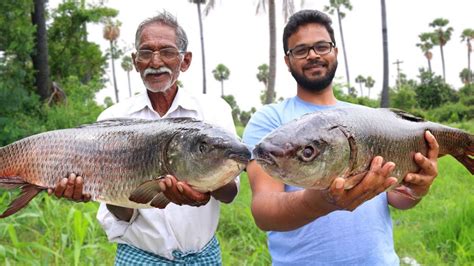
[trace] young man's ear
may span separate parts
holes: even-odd
[[[284,57],[285,63],[287,66],[288,71],[290,72],[291,71],[290,68],[289,62],[290,64],[289,59],[289,55],[285,55]]]
[[[185,52],[183,56],[182,62],[180,67],[180,71],[185,72],[189,67],[191,63],[192,59],[192,52]]]

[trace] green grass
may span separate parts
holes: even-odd
[[[400,257],[409,257],[424,265],[465,265],[474,263],[474,177],[453,158],[448,156],[439,160],[439,174],[431,188],[430,193],[413,209],[406,211],[392,210],[392,216],[394,224],[394,236],[396,249]]]
[[[72,203],[65,200],[57,200],[42,193],[20,212],[0,221],[0,263],[6,265],[109,265],[113,262],[115,249],[115,245],[109,244],[102,229],[96,221],[95,216],[98,207],[98,203]],[[11,199],[9,193],[1,193],[0,198],[0,205],[4,208]]]
[[[270,265],[270,258],[266,244],[266,234],[262,231],[258,229],[254,223],[250,210],[251,192],[248,181],[247,174],[243,173],[241,176],[241,184],[238,197],[232,204],[222,204],[220,220],[217,236],[221,244],[223,261],[224,265]]]

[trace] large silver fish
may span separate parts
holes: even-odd
[[[91,194],[92,200],[120,206],[135,208],[147,208],[158,206],[167,200],[164,196],[155,180],[166,174],[171,174],[200,192],[212,191],[228,183],[244,169],[250,157],[250,152],[235,135],[221,128],[189,118],[170,118],[158,120],[146,120],[128,119],[108,120],[76,128],[51,131],[31,136],[0,148],[0,188],[9,189],[21,187],[21,194],[0,217],[3,218],[15,213],[22,208],[41,191],[54,187],[58,181],[69,173],[76,173],[84,178],[83,192]]]
[[[399,110],[379,109],[360,107],[347,107],[310,113],[288,123],[276,129],[264,138],[255,148],[253,152],[256,160],[268,174],[280,180],[284,183],[305,188],[327,189],[336,177],[342,177],[346,179],[345,188],[349,189],[358,183],[368,170],[373,157],[380,155],[387,161],[392,161],[397,165],[392,175],[401,182],[407,173],[420,171],[413,158],[416,151],[426,155],[428,147],[424,138],[424,133],[427,129],[434,135],[440,146],[440,155],[449,154],[453,156],[474,175],[474,136],[461,130],[426,121]]]

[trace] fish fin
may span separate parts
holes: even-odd
[[[141,123],[152,122],[153,120],[142,119],[136,118],[115,118],[113,119],[109,119],[103,120],[88,124],[84,124],[77,127],[78,128],[103,128],[117,126],[123,126],[132,124],[137,123]]]
[[[367,171],[365,171],[363,172],[354,174],[345,178],[346,180],[344,184],[344,188],[346,189],[350,189],[359,183],[364,178],[367,173]]]
[[[468,147],[468,149],[467,153],[458,156],[454,156],[457,160],[465,166],[472,175],[474,175],[474,146],[470,146],[472,147]]]
[[[5,218],[17,212],[21,209],[25,207],[38,193],[46,189],[44,188],[30,184],[28,184],[21,187],[22,190],[20,194],[14,201],[10,203],[9,207],[0,215],[0,218]]]
[[[139,123],[153,123],[157,121],[155,120],[144,119],[136,118],[128,118],[122,117],[124,118],[119,118],[107,119],[88,124],[84,124],[77,127],[78,128],[104,128],[116,126],[124,126],[133,125]],[[199,121],[197,119],[189,117],[181,117],[177,118],[166,118],[162,120],[168,120],[173,122],[174,123],[185,123]]]
[[[411,188],[408,187],[404,185],[399,185],[397,186],[393,186],[388,189],[389,190],[400,194],[413,200],[417,200],[421,198],[421,197],[416,195]]]
[[[389,110],[395,114],[402,119],[414,122],[425,122],[427,121],[423,118],[410,113],[400,109],[392,108],[387,109]]]
[[[19,177],[0,177],[0,188],[4,189],[9,190],[13,189],[18,188],[27,184],[29,184]]]
[[[170,202],[170,200],[162,193],[160,193],[154,197],[150,204],[151,206],[162,209],[166,207]]]
[[[151,180],[143,183],[132,192],[129,197],[129,200],[134,202],[139,203],[145,204],[153,200],[157,194],[161,192],[161,189],[157,180]]]

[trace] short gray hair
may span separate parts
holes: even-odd
[[[186,51],[187,49],[188,41],[187,36],[184,30],[178,23],[176,18],[170,13],[165,10],[164,11],[153,17],[147,19],[140,23],[138,27],[136,32],[135,43],[135,47],[138,51],[139,47],[140,37],[142,32],[145,27],[151,24],[163,24],[171,27],[175,29],[176,37],[176,45],[180,51]]]

